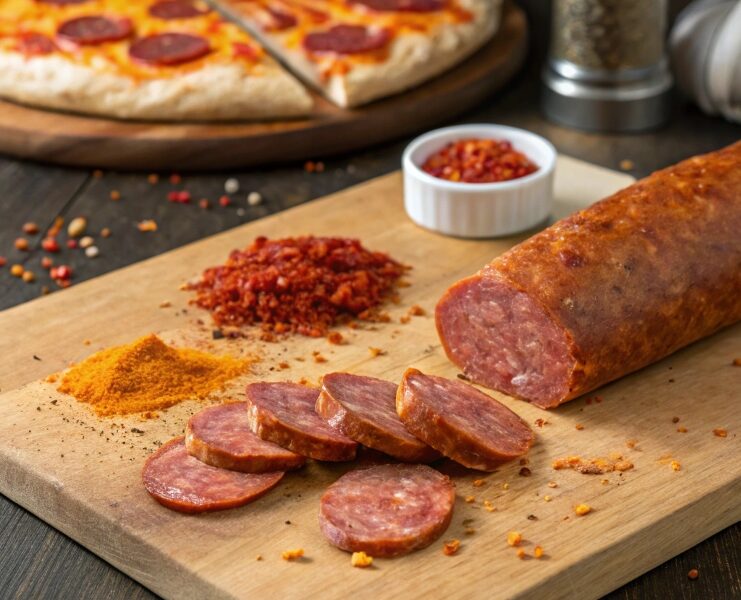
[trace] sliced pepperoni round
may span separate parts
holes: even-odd
[[[283,31],[295,27],[298,23],[297,18],[292,14],[282,9],[271,7],[266,7],[269,17],[269,24],[267,28],[272,31]]]
[[[364,552],[373,557],[391,557],[403,555],[428,546],[441,536],[450,524],[455,500],[455,488],[448,477],[425,465],[390,464],[352,471],[339,478],[322,496],[320,504],[320,529],[330,543],[348,552]]]
[[[78,45],[97,45],[108,42],[120,41],[129,37],[133,32],[132,22],[126,18],[116,18],[101,16],[83,16],[66,21],[61,24],[57,32],[58,37],[65,41]]]
[[[40,33],[27,33],[19,37],[17,45],[17,50],[27,55],[32,56],[46,55],[56,51],[56,46],[50,38]]]
[[[167,507],[181,512],[194,513],[226,509],[241,506],[259,498],[275,486],[283,478],[284,472],[249,474],[217,468],[203,463],[187,453],[183,436],[170,440],[146,460],[142,473],[142,478],[145,488],[155,500]]]
[[[492,472],[503,462],[523,455],[528,451],[534,440],[534,433],[521,418],[502,404],[470,385],[461,382],[424,374],[416,369],[410,368],[405,372],[397,394],[396,405],[397,413],[407,429],[417,437],[446,456],[469,468]]]
[[[359,4],[378,12],[431,12],[443,10],[446,5],[446,0],[350,0],[350,4]]]
[[[154,17],[165,20],[169,20],[186,19],[198,17],[208,13],[209,11],[200,8],[187,0],[163,0],[154,4],[149,7],[149,14]]]
[[[260,438],[274,443],[293,452],[318,460],[327,461],[348,461],[355,457],[357,444],[328,425],[315,411],[319,390],[293,383],[254,383],[247,386],[246,396],[250,428]]]
[[[187,450],[190,455],[211,466],[249,473],[263,473],[292,470],[304,465],[306,458],[270,442],[259,439],[249,428],[246,402],[234,402],[206,408],[191,417],[187,425],[185,440]]]
[[[139,39],[132,43],[128,53],[133,60],[146,64],[162,66],[172,66],[196,60],[208,54],[211,50],[208,41],[199,36],[190,34],[168,32],[150,35]]]
[[[405,462],[428,462],[440,458],[440,454],[409,433],[402,424],[396,412],[395,405],[397,384],[375,378],[344,373],[329,373],[322,378],[322,389],[316,404],[316,412],[327,420],[330,425],[346,436],[368,447],[378,450]]]
[[[374,28],[358,25],[341,24],[336,25],[325,31],[309,33],[304,39],[303,45],[308,51],[318,53],[355,54],[369,52],[384,48],[390,42],[391,34],[387,28]]]

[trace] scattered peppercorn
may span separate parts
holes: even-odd
[[[698,579],[699,575],[699,571],[697,569],[693,568],[688,573],[688,577],[690,580],[694,580]]]
[[[171,184],[176,185],[180,184],[182,180],[182,177],[178,174],[173,172],[170,176],[169,180]]]
[[[22,275],[22,280],[27,283],[31,283],[35,281],[35,276],[33,272],[29,271],[24,271]]]
[[[29,243],[27,239],[23,238],[17,238],[14,243],[15,248],[20,251],[28,251],[29,249]]]
[[[38,233],[39,232],[39,228],[37,224],[32,222],[28,222],[24,224],[22,228],[23,232],[29,235],[34,235]]]
[[[75,239],[68,239],[66,242],[67,247],[70,249],[75,249],[79,247],[79,242]]]
[[[534,546],[533,555],[536,559],[538,559],[542,558],[544,554],[543,548],[539,545]]]
[[[119,201],[121,198],[121,193],[117,190],[112,190],[110,193],[110,199],[114,201]]]
[[[521,533],[514,531],[510,531],[507,535],[507,544],[510,546],[519,546],[522,541],[522,537]]]
[[[208,199],[204,198],[203,198],[199,200],[198,204],[199,208],[206,210],[210,208],[210,203]]]
[[[145,220],[137,223],[137,228],[142,232],[152,232],[157,231],[157,223],[153,220]]]
[[[7,260],[5,257],[1,256],[0,257],[0,268],[6,265],[7,264]]]
[[[95,169],[92,174],[94,178],[99,179],[103,177],[103,171],[99,169]]]
[[[110,228],[104,227],[100,232],[100,236],[104,238],[107,238],[111,236],[111,232]]]
[[[84,217],[77,217],[72,219],[68,225],[67,230],[68,236],[72,238],[77,238],[83,235],[87,227],[87,219]]]
[[[159,175],[155,173],[154,173],[147,175],[147,180],[150,185],[156,185],[159,181]]]
[[[715,428],[717,429],[713,429],[713,434],[717,437],[726,438],[727,436],[727,430],[723,428]]]
[[[19,264],[15,264],[11,266],[10,272],[12,276],[18,277],[22,277],[22,276],[24,272],[24,267]]]

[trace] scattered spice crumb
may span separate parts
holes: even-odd
[[[699,575],[699,573],[697,569],[693,568],[688,573],[688,577],[690,580],[694,580],[698,579]]]
[[[579,423],[575,425],[575,429],[578,430],[582,430],[584,429],[584,425]]]
[[[416,304],[412,306],[409,309],[407,314],[410,316],[423,316],[427,313],[426,312],[423,308]]]
[[[677,432],[682,433],[687,433],[688,431],[687,427],[681,426],[677,428]]]
[[[112,190],[110,193],[110,199],[114,201],[117,201],[121,199],[121,195],[120,191],[116,190]]]
[[[476,499],[475,500],[475,496],[471,495],[467,496],[466,495],[465,502],[468,503],[474,503]]]
[[[550,423],[546,420],[541,418],[537,418],[534,422],[536,426],[541,428]]]
[[[159,308],[167,308],[172,306],[172,304],[170,301],[166,300],[165,300],[161,302],[160,301]]]
[[[578,516],[582,516],[586,515],[592,511],[592,509],[588,504],[582,503],[577,505],[576,505],[574,509],[576,515]]]
[[[281,555],[283,560],[289,561],[302,558],[304,555],[304,551],[303,547],[298,549],[295,549],[283,551]]]
[[[379,348],[373,347],[369,347],[369,352],[372,358],[378,357],[379,356],[384,355],[387,353],[385,351]]]
[[[547,484],[549,488],[557,488],[558,486],[557,482],[553,481],[549,481]]]
[[[14,243],[14,246],[17,250],[22,251],[28,251],[29,249],[29,243],[27,239],[23,238],[17,238]]]
[[[516,553],[516,556],[521,560],[525,560],[523,559],[527,558],[527,554],[523,548],[519,548]]]
[[[260,554],[258,554],[255,558],[256,561],[262,561],[263,559],[262,555]]]
[[[480,487],[484,485],[485,484],[485,480],[483,479],[477,479],[473,481],[473,486],[476,487]]]
[[[520,545],[522,541],[522,537],[521,532],[511,531],[507,535],[507,544],[514,547]]]
[[[29,271],[24,271],[22,275],[22,280],[27,283],[31,283],[35,281],[35,275],[33,272]]]
[[[727,430],[723,428],[715,428],[717,429],[713,429],[713,434],[717,437],[726,438],[727,436]]]
[[[464,533],[467,535],[471,535],[475,534],[476,531],[475,528],[471,527],[467,527],[464,529]]]
[[[447,556],[451,556],[457,553],[459,549],[461,544],[460,540],[456,539],[452,539],[452,540],[445,542],[443,546],[443,553]]]
[[[555,459],[552,463],[553,470],[572,469],[584,474],[602,474],[614,471],[626,471],[633,468],[633,463],[623,457],[621,453],[612,451],[608,457],[599,457],[587,459],[583,459],[578,456],[571,456]]]
[[[619,166],[620,169],[625,171],[629,171],[633,169],[634,169],[635,165],[633,161],[629,159],[624,159],[620,161]]]
[[[672,419],[672,423],[676,424],[677,423],[681,420],[680,419],[678,416],[674,416]]]
[[[494,506],[490,500],[484,500],[484,509],[488,512],[494,512],[497,510]]]
[[[329,361],[325,357],[318,353],[314,353],[314,362],[319,363],[325,363]]]
[[[630,449],[635,449],[638,443],[638,441],[634,439],[630,439],[626,441],[626,447],[628,447]]]
[[[362,551],[358,552],[353,552],[351,559],[351,566],[359,568],[366,568],[371,566],[373,562],[373,558]]]
[[[545,495],[543,498],[544,501],[546,502],[550,502],[552,500],[552,496],[550,495]]]
[[[335,332],[330,332],[328,336],[327,337],[329,343],[333,344],[338,345],[342,344],[343,340],[343,337],[341,333],[334,331]]]
[[[735,366],[741,367],[741,358],[737,358],[733,360],[732,365]]]
[[[544,554],[543,548],[539,545],[534,546],[533,555],[536,559],[538,559],[542,558]]]
[[[504,490],[508,490],[510,486],[509,487],[509,483],[506,482],[502,484],[502,489]]]
[[[681,469],[681,464],[677,461],[671,461],[670,466],[673,471],[680,471]]]
[[[157,231],[157,223],[153,220],[144,220],[138,223],[137,224],[137,228],[142,232],[152,232]]]
[[[524,477],[528,477],[532,474],[531,470],[527,467],[522,467],[519,471],[519,475]]]
[[[104,238],[107,238],[111,236],[111,229],[107,227],[103,227],[100,232],[100,236]]]

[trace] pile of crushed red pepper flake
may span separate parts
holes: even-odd
[[[197,293],[192,303],[211,312],[214,322],[220,326],[239,326],[261,324],[264,331],[277,334],[296,333],[314,337],[324,336],[328,329],[342,319],[374,320],[377,308],[392,295],[401,278],[411,268],[394,260],[385,253],[369,251],[357,239],[305,236],[273,240],[261,236],[245,249],[233,251],[224,265],[207,269],[198,280],[183,287]]]

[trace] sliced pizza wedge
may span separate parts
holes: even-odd
[[[411,88],[448,70],[481,47],[498,29],[501,11],[501,0],[214,0],[217,5],[252,31],[274,55],[284,62],[299,76],[341,107],[353,107]]]
[[[314,103],[305,88],[270,56],[257,41],[203,2],[180,0],[0,0],[0,96],[36,106],[126,119],[185,120],[266,119],[306,115]]]

